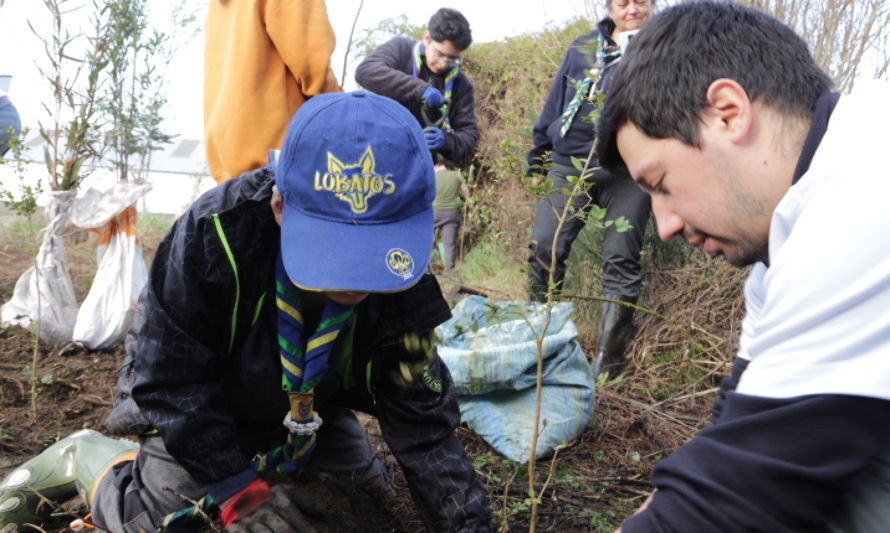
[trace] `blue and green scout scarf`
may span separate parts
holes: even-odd
[[[606,52],[608,44],[602,33],[598,33],[596,41],[596,50],[593,64],[584,79],[577,83],[576,92],[561,116],[560,137],[564,137],[569,130],[575,117],[585,98],[589,97],[591,89],[598,82],[604,70],[607,60],[610,62],[621,55],[621,48]]]
[[[305,330],[301,300],[297,288],[288,278],[280,254],[276,263],[276,301],[278,309],[278,337],[282,368],[282,388],[289,394],[290,410],[283,422],[288,429],[288,438],[286,444],[273,450],[258,460],[257,470],[264,470],[274,466],[280,472],[288,474],[299,472],[306,463],[314,450],[316,442],[316,432],[322,423],[313,406],[315,388],[325,376],[337,337],[349,323],[354,311],[354,306],[346,306],[331,300],[327,300],[319,325],[310,337]]]
[[[443,94],[447,101],[451,101],[455,79],[460,71],[460,64],[456,64],[445,74],[445,85]],[[424,54],[425,48],[422,41],[417,41],[414,47],[413,53],[414,57],[413,70],[413,75],[419,78],[422,67],[424,63]],[[439,108],[440,113],[445,117],[443,123],[443,129],[451,129],[450,122],[448,117],[449,109],[447,104]]]
[[[280,253],[276,261],[275,283],[278,312],[278,340],[282,372],[282,387],[289,394],[290,410],[285,416],[284,425],[289,429],[286,443],[255,459],[251,466],[258,471],[274,469],[284,474],[294,474],[299,472],[309,460],[316,446],[316,433],[323,422],[313,408],[314,390],[326,374],[337,338],[350,322],[354,312],[354,306],[346,306],[327,300],[320,322],[315,331],[308,339],[304,326],[303,307],[299,292],[286,273]],[[219,504],[208,494],[193,506],[165,516],[161,524],[162,528],[183,525],[215,507]]]

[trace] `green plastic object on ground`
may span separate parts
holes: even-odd
[[[59,503],[66,501],[79,494],[85,502],[90,502],[91,492],[106,468],[128,453],[138,450],[138,445],[132,442],[110,438],[92,430],[83,429],[57,442],[38,455],[10,473],[0,484],[0,533],[17,532],[17,526],[27,523],[39,523],[49,517],[54,510],[54,506],[46,503],[43,499]]]

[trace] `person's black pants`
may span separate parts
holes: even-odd
[[[623,215],[633,227],[625,232],[619,232],[611,227],[605,230],[602,254],[603,260],[603,288],[604,294],[625,300],[634,300],[638,297],[642,278],[640,256],[646,226],[651,208],[650,197],[627,176],[614,175],[603,169],[598,169],[588,180],[593,184],[586,193],[571,199],[575,212],[588,211],[594,203],[607,209],[606,220],[615,220]],[[572,167],[554,163],[549,169],[548,176],[553,182],[549,195],[538,201],[535,222],[530,245],[530,297],[542,302],[546,297],[553,241],[557,243],[554,281],[561,285],[565,276],[565,263],[569,256],[572,244],[585,223],[576,217],[566,220],[557,237],[556,232],[560,216],[568,199],[562,189],[573,190],[565,177],[580,175],[579,171]]]

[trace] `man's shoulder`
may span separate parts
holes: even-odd
[[[393,50],[398,50],[401,54],[414,48],[416,41],[404,36],[400,35],[394,37],[378,47]]]
[[[456,94],[473,94],[475,97],[475,89],[473,84],[470,78],[461,70],[457,75],[455,82],[455,86],[454,90]]]
[[[601,33],[599,29],[592,29],[591,31],[577,36],[570,46],[571,49],[584,51],[583,50],[589,47],[591,43],[595,43],[600,37]]]
[[[576,37],[566,51],[566,55],[572,63],[585,65],[589,64],[595,51],[598,42],[600,38],[600,30],[594,29],[587,33]]]

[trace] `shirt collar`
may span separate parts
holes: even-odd
[[[798,182],[802,176],[806,173],[809,168],[816,151],[827,129],[830,117],[839,100],[840,94],[825,91],[817,101],[815,110],[810,128],[806,138],[798,161],[793,174],[792,185]]]

